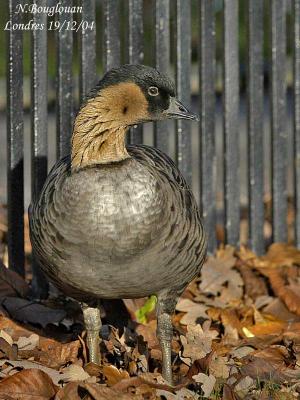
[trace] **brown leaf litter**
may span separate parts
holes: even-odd
[[[247,248],[220,247],[214,257],[209,257],[203,268],[201,276],[192,282],[179,300],[173,320],[174,336],[172,343],[173,363],[172,367],[176,385],[172,388],[161,377],[161,352],[156,336],[156,326],[155,313],[151,312],[143,325],[136,321],[136,311],[142,307],[146,300],[126,300],[125,304],[132,319],[122,332],[108,324],[104,318],[101,333],[101,366],[88,362],[81,312],[77,304],[61,295],[38,302],[31,298],[29,272],[26,276],[26,280],[8,269],[0,261],[0,399],[76,400],[83,399],[162,399],[218,399],[229,400],[252,399],[295,399],[300,395],[300,251],[289,245],[278,243],[272,245],[264,256],[258,257]],[[0,212],[0,226],[1,258],[5,261],[6,247],[5,212]]]

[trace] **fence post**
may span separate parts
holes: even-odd
[[[214,3],[210,0],[204,0],[200,2],[199,54],[200,58],[199,63],[199,89],[200,111],[199,139],[200,151],[200,203],[203,215],[206,230],[208,238],[208,250],[211,254],[217,247],[216,238],[216,163],[215,136],[215,22]]]
[[[248,85],[247,89],[248,105],[248,171],[249,211],[249,236],[251,249],[258,254],[262,254],[264,250],[264,205],[263,201],[264,189],[264,172],[263,161],[264,157],[263,140],[263,77],[263,2],[260,0],[248,0]]]
[[[300,248],[300,0],[294,0],[293,6],[294,16],[294,160],[295,182],[295,209],[296,213],[295,224],[295,241],[298,248]]]
[[[128,25],[129,30],[128,35],[128,55],[129,63],[134,64],[142,64],[144,56],[143,49],[143,0],[128,0]],[[141,123],[135,128],[131,128],[129,134],[129,143],[143,143],[143,127]]]
[[[21,275],[25,276],[24,263],[24,196],[23,167],[24,163],[23,144],[23,60],[23,34],[21,30],[12,30],[8,31],[7,97],[8,112],[7,119],[7,190],[8,212],[8,247],[9,267]],[[18,24],[22,23],[22,13],[15,13],[16,6],[19,4],[19,0],[9,0],[9,17],[12,24]]]
[[[58,160],[70,153],[70,142],[73,126],[73,81],[72,66],[73,44],[73,31],[69,29],[64,28],[64,26],[71,25],[72,21],[72,13],[60,13],[58,19],[64,25],[62,29],[58,30],[57,37],[57,108],[56,112],[57,116],[57,144],[56,148],[57,153],[56,155]],[[68,6],[72,7],[72,0],[61,0],[61,5],[65,7]]]
[[[175,49],[176,61],[176,76],[177,96],[189,109],[191,102],[190,78],[191,76],[191,4],[190,0],[176,0],[176,45]],[[192,183],[192,166],[191,131],[191,125],[190,121],[178,120],[176,123],[176,161],[179,168],[190,186]]]
[[[286,125],[286,92],[285,73],[286,51],[286,26],[285,3],[281,0],[272,0],[270,5],[271,7],[271,47],[272,51],[271,78],[271,124],[272,154],[271,158],[272,166],[272,176],[271,180],[272,186],[272,195],[273,205],[272,209],[273,237],[273,242],[285,242],[287,239],[287,147],[288,139]]]
[[[32,201],[35,201],[38,197],[42,188],[47,175],[47,130],[48,126],[47,111],[48,102],[47,93],[47,28],[40,31],[33,30],[31,34],[32,36],[31,57],[32,61],[31,76],[31,101],[32,105],[31,132],[31,194]],[[32,263],[32,270],[33,274],[32,285],[32,289],[35,295],[43,298],[47,297],[48,289],[48,283],[36,260],[33,252]],[[34,23],[47,25],[47,13],[37,13],[33,15]],[[38,5],[46,7],[47,0],[40,0]]]
[[[224,3],[224,96],[224,157],[224,184],[225,206],[225,232],[226,242],[232,245],[239,245],[240,228],[239,173],[239,145],[238,122],[239,100],[239,69],[238,46],[238,0],[226,0]]]
[[[82,21],[87,24],[87,29],[81,29],[80,36],[80,102],[86,94],[93,88],[96,83],[97,79],[96,68],[96,29],[95,0],[86,0],[82,2]],[[93,29],[90,29],[92,23],[93,25]]]
[[[104,67],[105,71],[109,70],[120,65],[121,60],[120,55],[120,48],[119,15],[119,0],[104,0],[104,36]]]
[[[170,51],[170,30],[169,23],[170,15],[169,4],[169,0],[155,0],[155,65],[158,70],[163,73],[169,73]],[[154,124],[154,145],[161,150],[168,154],[169,152],[169,125],[168,121],[160,121]]]

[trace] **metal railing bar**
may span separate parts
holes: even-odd
[[[263,145],[263,67],[263,2],[260,0],[248,0],[248,99],[248,173],[249,207],[249,236],[251,248],[258,254],[262,254],[264,250],[264,205],[263,201],[264,189],[264,171],[263,160],[264,156]]]
[[[12,29],[8,31],[8,47],[7,96],[7,107],[8,111],[7,116],[7,191],[8,213],[8,232],[7,236],[8,242],[8,250],[9,268],[23,276],[25,275],[24,264],[24,184],[23,180],[24,166],[24,161],[23,144],[24,144],[23,111],[23,34],[21,30],[14,30]],[[9,16],[12,25],[22,23],[22,13],[15,13],[19,0],[9,0]]]
[[[73,30],[66,28],[72,24],[72,13],[59,13],[58,21],[64,25],[61,30],[58,30],[57,37],[57,147],[57,159],[58,159],[70,153],[70,141],[73,125],[73,93],[72,70],[73,44]],[[61,0],[61,6],[72,6],[72,1],[68,0]]]
[[[169,4],[169,0],[155,0],[155,61],[155,65],[158,70],[163,73],[169,73],[170,49],[170,28],[169,24],[170,16]],[[155,123],[154,130],[154,145],[164,152],[168,154],[169,150],[169,126],[168,121],[162,121]]]
[[[134,64],[142,64],[144,59],[143,44],[143,0],[129,0],[128,3],[128,40],[128,55],[129,63]],[[135,128],[131,128],[129,134],[129,143],[143,143],[143,127],[141,124]]]
[[[32,198],[34,201],[39,194],[47,174],[47,94],[47,30],[38,31],[34,30],[32,32],[32,69],[31,84],[32,98],[31,102],[32,106],[32,136],[31,140],[32,150],[32,165],[31,169],[32,177]],[[47,15],[44,13],[36,13],[33,18],[36,23],[46,25],[47,21]],[[46,0],[41,0],[42,6],[46,6],[47,2]]]
[[[200,111],[199,141],[200,149],[200,202],[207,234],[208,238],[208,250],[211,254],[215,250],[217,245],[216,238],[216,162],[215,135],[215,24],[214,3],[210,0],[204,0],[200,2],[199,53],[199,89]]]
[[[239,244],[240,226],[239,175],[239,146],[238,123],[239,91],[239,69],[238,46],[238,0],[226,0],[224,3],[224,148],[224,176],[225,232],[226,242],[233,245]]]
[[[190,107],[191,99],[190,77],[191,73],[191,4],[190,0],[176,0],[176,74],[176,86],[178,98],[188,107]],[[192,184],[192,167],[191,134],[191,125],[190,121],[178,120],[176,123],[176,161],[179,168],[190,185]]]
[[[97,81],[96,66],[96,25],[95,4],[95,0],[86,0],[82,2],[82,21],[83,23],[80,34],[80,99],[82,99],[95,85]]]
[[[294,160],[295,182],[295,208],[296,212],[295,225],[295,242],[298,248],[300,248],[300,0],[294,0],[293,4],[294,18]]]
[[[285,73],[286,51],[286,25],[285,2],[278,0],[272,0],[270,5],[271,9],[271,46],[272,52],[271,75],[271,127],[272,149],[271,163],[272,165],[272,194],[273,204],[272,211],[273,233],[273,241],[278,242],[283,242],[287,240],[287,144],[286,115],[286,92]]]
[[[120,46],[119,13],[119,0],[104,0],[103,3],[104,29],[104,66],[105,70],[109,70],[120,65],[121,60],[120,53]]]
[[[48,101],[47,96],[47,28],[40,31],[32,30],[32,48],[31,89],[32,97],[31,101],[32,107],[31,124],[31,193],[32,201],[36,200],[42,188],[47,175],[47,130],[48,126],[47,111],[47,105]],[[33,256],[32,268],[33,272],[32,288],[36,296],[46,297],[48,290],[48,283]],[[47,13],[35,13],[33,16],[34,22],[39,25],[47,26]],[[46,7],[47,0],[40,0],[38,5]]]

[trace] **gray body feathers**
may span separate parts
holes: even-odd
[[[177,167],[167,156],[157,149],[142,145],[127,146],[131,158],[111,164],[88,167],[71,172],[70,157],[63,158],[56,164],[47,178],[41,194],[36,203],[30,206],[30,232],[34,253],[47,276],[68,295],[82,301],[87,301],[97,298],[134,298],[156,294],[167,298],[172,293],[176,298],[185,287],[199,272],[205,258],[206,240],[195,199]]]

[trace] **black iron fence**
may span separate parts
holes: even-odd
[[[74,38],[79,41],[79,95],[81,99],[97,81],[96,50],[101,44],[104,70],[124,62],[143,63],[145,47],[153,49],[153,65],[163,72],[169,72],[172,58],[178,95],[185,104],[191,103],[191,3],[197,15],[197,56],[193,55],[198,72],[199,88],[194,94],[198,101],[199,123],[199,148],[196,166],[192,164],[191,124],[180,120],[175,127],[175,160],[190,183],[196,169],[199,177],[199,199],[209,239],[209,250],[213,251],[217,245],[216,227],[217,217],[217,157],[223,157],[223,199],[225,242],[238,245],[240,237],[240,180],[239,176],[240,158],[239,138],[240,134],[239,115],[240,91],[239,32],[239,0],[226,0],[219,2],[208,0],[153,0],[145,2],[141,0],[122,0],[82,1],[62,0],[58,3],[61,8],[79,5],[82,9],[75,19],[73,14],[67,11],[56,13],[56,19],[51,21],[56,23],[57,73],[56,113],[57,121],[57,158],[68,152],[74,112],[73,64]],[[248,158],[248,205],[249,243],[252,249],[259,253],[264,252],[264,192],[264,73],[265,69],[264,43],[268,42],[271,50],[267,69],[270,88],[272,229],[274,241],[287,241],[287,169],[292,168],[294,180],[293,187],[294,230],[296,243],[300,247],[300,0],[289,1],[291,20],[293,26],[291,59],[294,73],[290,86],[293,94],[293,137],[287,134],[286,99],[286,63],[287,59],[286,16],[287,1],[269,0],[267,16],[265,10],[265,0],[242,1],[246,4],[247,54],[246,91],[248,124],[247,131],[247,147],[242,157]],[[8,242],[10,267],[24,275],[24,250],[23,109],[23,70],[22,55],[23,31],[19,29],[7,30],[8,44],[7,155]],[[47,44],[49,33],[48,29],[31,30],[32,65],[31,86],[31,108],[32,122],[31,129],[32,197],[37,196],[43,184],[47,171]],[[217,156],[215,135],[216,95],[216,3],[222,8],[221,34],[223,38],[221,65],[223,72],[222,86],[223,122],[223,153]],[[154,127],[154,145],[169,153],[170,147],[170,125],[164,121]],[[15,11],[25,1],[9,0],[9,15],[12,25],[22,23],[25,13]],[[130,131],[129,141],[143,142],[143,128],[139,127]],[[32,13],[34,23],[47,25],[47,11]],[[144,36],[144,21],[150,17],[152,22],[149,38]],[[287,159],[287,145],[289,140],[293,141],[293,159]],[[102,9],[102,23],[96,22],[96,5]],[[38,8],[47,7],[47,0],[38,0]],[[153,14],[146,16],[145,3]],[[127,11],[120,16],[120,4]],[[269,33],[265,28],[265,20],[269,21]],[[77,29],[81,21],[81,28],[75,33],[70,27]]]

